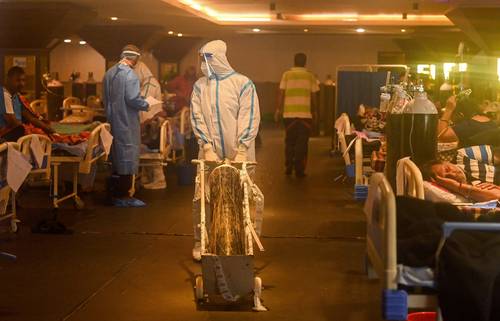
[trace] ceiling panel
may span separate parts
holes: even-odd
[[[209,6],[216,10],[228,12],[240,13],[244,12],[269,11],[271,1],[275,3],[277,11],[289,14],[299,14],[329,12],[356,12],[362,14],[394,13],[413,12],[413,3],[418,3],[419,13],[424,14],[443,14],[448,9],[450,5],[448,1],[423,0],[416,1],[406,0],[374,0],[370,1],[364,0],[316,0],[312,1],[294,0],[278,0],[274,1],[262,0],[199,0],[200,4]]]
[[[64,36],[67,33],[72,33],[77,30],[87,21],[96,15],[93,11],[83,7],[67,3],[51,4],[46,4],[31,2],[14,3],[12,2],[2,2],[0,5],[0,19],[2,27],[2,32],[0,32],[0,48],[45,48],[55,38]]]

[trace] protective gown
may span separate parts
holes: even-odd
[[[111,153],[111,158],[114,172],[119,175],[133,175],[137,173],[140,153],[140,142],[141,138],[140,131],[139,112],[148,110],[149,104],[140,96],[140,87],[138,78],[130,66],[122,63],[118,63],[107,71],[103,81],[104,103],[107,119],[111,126],[111,131],[114,138]]]
[[[218,157],[222,160],[227,158],[233,160],[238,152],[238,147],[246,146],[248,161],[255,161],[255,138],[258,132],[260,119],[259,103],[254,83],[245,76],[236,73],[230,65],[226,57],[226,45],[223,41],[217,40],[208,43],[199,51],[202,56],[202,70],[205,76],[201,78],[195,83],[191,99],[191,117],[192,127],[196,136],[201,141],[200,145],[211,144]],[[203,153],[202,148],[199,153]]]

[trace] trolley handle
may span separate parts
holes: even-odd
[[[14,255],[9,253],[4,252],[0,252],[0,258],[5,258],[7,260],[11,261],[15,261],[17,258],[18,257]]]
[[[201,159],[194,159],[191,161],[193,165],[194,164],[204,165],[205,164],[209,166],[218,166],[226,164],[235,165],[242,165],[240,166],[246,165],[246,166],[250,165],[252,166],[257,165],[257,162],[251,161],[237,162],[228,160],[222,161],[208,161]]]

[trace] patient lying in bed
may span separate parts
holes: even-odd
[[[472,181],[467,179],[467,176],[463,169],[459,166],[445,161],[439,161],[435,160],[424,164],[421,169],[423,178],[425,181],[429,182],[426,186],[426,198],[427,196],[427,191],[433,190],[436,191],[435,188],[441,188],[443,191],[443,195],[447,193],[451,193],[457,196],[457,200],[452,202],[483,202],[500,199],[500,186],[487,182],[483,182],[476,180]],[[442,201],[447,199],[441,199]]]

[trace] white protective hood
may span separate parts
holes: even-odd
[[[213,74],[219,79],[235,72],[229,63],[226,56],[227,46],[225,42],[221,40],[216,40],[206,43],[200,50],[200,54],[208,54],[212,57],[206,57],[202,58],[201,67],[202,71],[206,77],[210,78]]]

